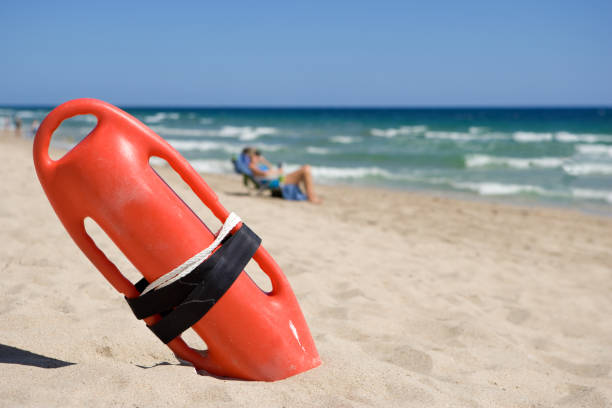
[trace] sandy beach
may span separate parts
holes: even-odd
[[[36,177],[31,155],[31,142],[0,132],[0,273],[0,407],[153,407],[158,406],[279,407],[609,407],[612,403],[612,219],[559,208],[531,208],[421,194],[339,186],[320,187],[325,204],[318,206],[246,194],[238,175],[203,175],[226,208],[239,214],[263,239],[264,245],[285,271],[301,306],[324,364],[318,368],[276,383],[250,382],[197,375],[193,368],[182,364],[132,314],[124,299],[107,283],[71,240],[53,211]],[[213,230],[220,225],[171,170],[162,167],[160,173]],[[125,274],[135,280],[138,275],[118,251],[94,230],[94,239]],[[264,289],[269,284],[251,264],[247,270]]]

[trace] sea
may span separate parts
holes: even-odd
[[[316,183],[370,186],[400,190],[421,191],[529,205],[563,206],[612,215],[612,108],[254,108],[122,107],[169,142],[200,172],[233,174],[231,158],[239,154],[245,146],[256,146],[271,162],[282,164],[288,172],[303,164],[311,164]],[[96,118],[87,114],[66,120],[53,136],[53,145],[70,149],[95,126]],[[53,107],[6,107],[0,107],[0,128],[13,126],[15,116],[22,119],[24,137],[33,137],[32,124],[41,121]]]

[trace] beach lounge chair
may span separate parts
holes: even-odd
[[[280,183],[265,183],[255,178],[249,166],[250,158],[245,154],[241,154],[237,157],[232,157],[231,161],[233,164],[235,172],[243,176],[243,183],[248,190],[250,191],[254,189],[259,196],[266,191],[270,191],[271,196],[282,198],[283,196],[282,189]]]

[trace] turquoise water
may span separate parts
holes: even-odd
[[[198,171],[228,173],[233,171],[229,159],[247,145],[257,146],[271,162],[283,162],[288,170],[305,163],[311,164],[318,183],[370,185],[400,189],[458,193],[524,203],[565,205],[590,210],[612,212],[612,109],[284,109],[253,109],[127,108],[126,110],[144,122],[179,150]],[[73,144],[95,124],[94,117],[78,117],[63,124],[54,140],[65,147]],[[0,107],[0,128],[5,117],[21,116],[27,135],[31,121],[41,120],[51,108],[20,108]]]

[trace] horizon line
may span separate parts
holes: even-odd
[[[276,110],[323,109],[336,109],[340,110],[345,109],[366,110],[387,109],[406,110],[410,109],[419,110],[444,109],[557,109],[612,109],[612,105],[580,104],[573,105],[567,104],[549,105],[545,104],[539,105],[505,105],[501,104],[497,105],[480,105],[476,104],[458,105],[228,105],[224,104],[216,105],[190,105],[186,104],[166,105],[144,104],[117,104],[118,107],[128,109],[179,109],[183,110],[188,109],[247,109],[257,110],[272,109]],[[62,104],[8,104],[0,103],[0,108],[53,108]]]

